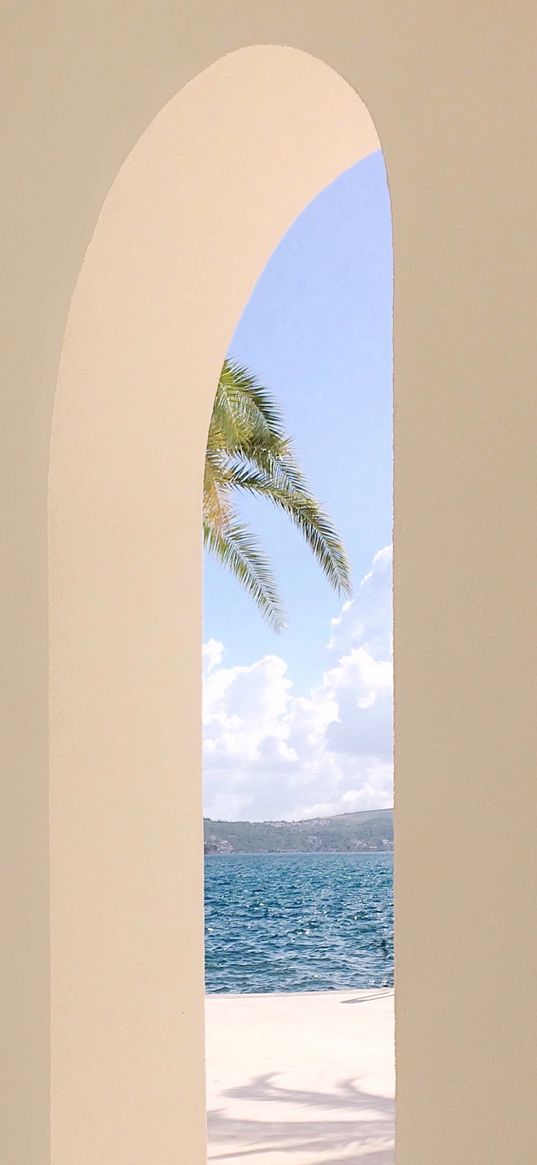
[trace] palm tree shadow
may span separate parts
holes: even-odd
[[[392,1099],[368,1093],[358,1088],[353,1079],[342,1080],[334,1091],[323,1092],[284,1088],[276,1083],[276,1074],[264,1074],[242,1085],[228,1090],[223,1095],[236,1100],[292,1105],[293,1113],[288,1120],[272,1120],[268,1109],[266,1120],[230,1116],[224,1109],[211,1110],[208,1114],[209,1149],[208,1162],[239,1162],[255,1155],[256,1159],[277,1151],[289,1154],[315,1154],[315,1165],[340,1165],[346,1159],[339,1154],[360,1147],[359,1165],[394,1165],[394,1103]],[[331,1115],[323,1119],[296,1119],[296,1110],[302,1108],[330,1110]],[[231,1146],[223,1151],[211,1150],[211,1144]],[[333,1160],[326,1154],[334,1154]]]

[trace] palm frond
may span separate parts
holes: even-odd
[[[300,531],[336,592],[347,595],[351,593],[351,575],[349,562],[341,540],[330,519],[310,493],[303,478],[298,478],[299,485],[293,486],[285,474],[278,480],[277,466],[272,476],[243,464],[235,462],[226,467],[226,480],[231,490],[239,489],[262,496],[285,512]]]
[[[231,495],[237,490],[261,495],[282,510],[299,530],[336,592],[349,595],[351,591],[350,567],[344,547],[330,519],[316,500],[297,462],[292,441],[286,434],[282,416],[269,391],[245,368],[227,359],[220,374],[208,435],[204,483],[203,515],[205,546],[232,571],[253,597],[268,622],[280,629],[283,625],[283,610],[268,561],[248,528],[238,522],[231,506]]]
[[[215,398],[208,439],[208,448],[225,448],[228,453],[241,453],[246,456],[256,447],[279,453],[286,439],[282,417],[270,395],[247,370],[227,360],[221,372]]]
[[[283,608],[270,566],[257,541],[248,527],[231,519],[219,530],[210,523],[204,520],[203,528],[204,542],[207,549],[211,552],[228,568],[232,571],[254,600],[269,625],[276,631],[282,631],[286,627]]]

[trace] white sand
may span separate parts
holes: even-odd
[[[208,996],[206,1001],[209,1161],[237,1165],[338,1165],[339,1161],[361,1165],[394,1165],[394,1035],[393,990],[291,995]]]

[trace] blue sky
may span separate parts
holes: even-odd
[[[371,806],[371,773],[380,757],[372,754],[368,781],[358,752],[352,778],[352,755],[346,759],[346,777],[335,780],[331,756],[326,755],[326,734],[335,738],[340,709],[325,727],[324,746],[325,792],[321,773],[301,783],[301,751],[289,744],[290,720],[297,711],[297,701],[307,701],[326,684],[327,672],[366,643],[363,617],[361,639],[355,628],[358,607],[371,610],[371,583],[366,584],[366,599],[360,582],[370,574],[375,555],[392,545],[392,254],[389,198],[382,154],[377,152],[348,170],[308,206],[288,231],[261,275],[230,344],[229,356],[252,370],[277,398],[307,477],[343,537],[350,556],[355,599],[342,618],[342,602],[331,590],[307,547],[283,515],[258,499],[241,499],[240,513],[255,529],[271,559],[287,610],[288,630],[278,636],[264,624],[250,599],[216,561],[206,557],[204,589],[204,642],[213,644],[207,655],[206,702],[208,709],[205,770],[206,810],[210,815],[256,817],[310,815],[322,805],[330,811]],[[241,720],[247,730],[259,711],[246,713],[244,690],[259,683],[263,664],[279,671],[279,719],[258,724],[255,744],[250,738],[245,763],[239,764],[239,736],[230,747],[229,723]],[[391,804],[391,789],[385,778],[376,800]],[[342,627],[348,627],[347,641],[329,649],[335,627],[341,641]],[[386,588],[382,582],[379,608],[388,622]],[[281,746],[283,727],[288,732],[283,755]]]

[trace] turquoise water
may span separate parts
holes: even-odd
[[[209,856],[205,860],[205,918],[206,990],[210,993],[304,992],[393,986],[393,863],[391,854],[278,854]]]

